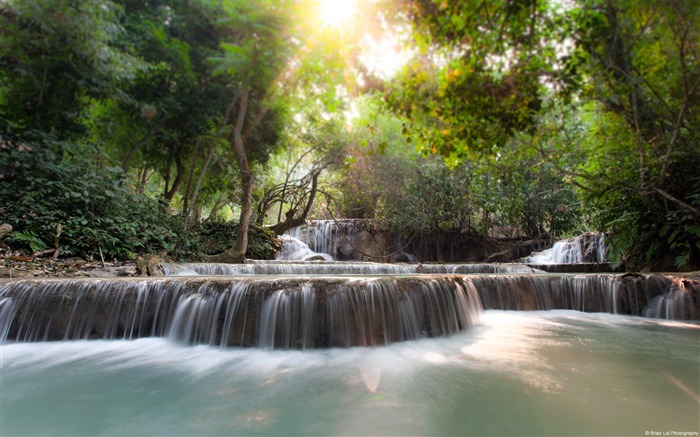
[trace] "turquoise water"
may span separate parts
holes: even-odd
[[[5,435],[646,435],[645,432],[700,432],[700,325],[600,314],[586,314],[569,311],[531,312],[485,311],[481,326],[452,337],[397,343],[387,347],[294,351],[272,351],[186,346],[157,337],[128,341],[84,341],[0,345],[0,434]]]

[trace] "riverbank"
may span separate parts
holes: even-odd
[[[3,247],[0,251],[0,278],[18,278],[22,279],[56,277],[111,277],[140,276],[141,271],[138,267],[136,262],[112,260],[110,261],[92,260],[75,257],[63,259],[57,259],[25,256]]]

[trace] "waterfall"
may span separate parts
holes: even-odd
[[[495,274],[508,273],[544,273],[544,271],[520,264],[512,263],[447,263],[443,264],[420,264],[415,267],[415,273],[422,273],[435,274],[440,273],[463,274],[487,274],[491,273]]]
[[[355,225],[355,220],[314,220],[288,231],[285,236],[291,237],[304,242],[314,251],[330,255],[337,258],[338,247],[339,227],[346,233],[353,233]]]
[[[483,309],[520,310],[545,310],[560,309],[686,320],[696,320],[699,315],[700,280],[693,276],[656,275],[512,273],[460,274],[412,273],[379,275],[273,276],[204,276],[182,277],[11,281],[0,285],[0,341],[29,342],[55,340],[104,339],[134,339],[142,337],[166,337],[188,344],[258,347],[270,349],[297,349],[378,345],[427,337],[451,335],[478,323]],[[272,264],[285,267],[285,263]]]
[[[478,322],[481,312],[481,307],[477,293],[472,289],[466,289],[458,283],[438,278],[420,282],[420,292],[416,293],[409,289],[397,290],[388,281],[372,281],[366,289],[357,283],[350,283],[348,288],[341,293],[334,293],[328,297],[328,335],[333,342],[345,346],[353,346],[347,340],[354,339],[359,345],[375,345],[426,337],[442,336],[448,333],[454,333],[472,326]]]
[[[278,349],[339,347],[388,344],[397,341],[454,334],[477,323],[482,310],[478,295],[473,288],[466,288],[454,277],[431,278],[381,276],[377,277],[297,278],[229,277],[148,279],[43,281],[22,281],[0,286],[1,341],[36,341],[94,339],[132,339],[151,336],[167,337],[180,342],[226,346],[252,346]]]
[[[523,259],[522,262],[530,264],[574,264],[590,262],[595,263],[601,263],[606,262],[606,257],[605,234],[601,233],[587,234],[555,242],[552,248],[533,254],[528,257]]]
[[[400,236],[379,229],[376,222],[372,220],[356,219],[342,219],[338,220],[313,220],[286,232],[284,237],[291,237],[307,244],[312,251],[328,254],[334,259],[345,261],[361,260],[402,262],[404,261],[415,262],[419,260],[414,256],[404,252]]]
[[[690,275],[692,279],[677,277],[673,275],[651,274],[646,275],[632,274],[545,274],[543,275],[492,275],[464,276],[463,281],[473,283],[478,292],[484,309],[518,310],[522,311],[565,309],[586,312],[600,312],[676,320],[697,320],[700,315],[700,278]]]
[[[605,242],[605,233],[596,233],[595,244],[596,262],[602,263],[607,261],[607,248]]]
[[[333,257],[326,251],[315,252],[307,244],[295,237],[288,235],[281,236],[283,244],[282,250],[276,254],[276,260],[289,260],[312,261],[332,261]]]
[[[619,276],[613,275],[568,275],[551,277],[546,275],[520,276],[505,276],[478,277],[477,280],[482,303],[485,309],[520,310],[542,310],[565,309],[587,312],[607,312],[605,313],[639,315],[640,308],[636,307],[637,291],[634,287],[623,286]],[[620,287],[624,288],[624,295],[620,294]],[[471,277],[466,281],[474,281]]]
[[[289,293],[282,289],[276,291],[264,302],[261,313],[260,334],[259,346],[268,349],[285,349],[296,348],[307,349],[315,346],[314,331],[316,304],[316,294],[310,284],[302,284],[300,293]]]
[[[696,308],[693,302],[693,289],[689,282],[677,279],[669,282],[668,288],[668,292],[654,296],[644,310],[643,315],[647,317],[682,320],[690,320],[697,319],[700,314],[696,313]],[[696,301],[698,298],[698,290],[694,292]]]

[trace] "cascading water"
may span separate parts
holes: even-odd
[[[522,262],[532,264],[575,264],[588,262],[595,263],[602,263],[606,262],[605,234],[601,233],[595,234],[587,234],[555,242],[552,248],[533,254],[522,260]]]
[[[333,257],[326,252],[316,252],[310,248],[307,244],[295,237],[287,235],[284,235],[280,237],[283,244],[282,250],[276,254],[276,259],[279,260],[320,261],[332,261]]]
[[[149,336],[166,337],[184,342],[226,346],[255,346],[265,348],[316,348],[387,344],[397,341],[454,334],[478,323],[481,307],[478,296],[472,288],[466,288],[454,277],[417,278],[385,276],[381,277],[269,278],[264,277],[176,278],[161,280],[126,280],[26,281],[0,287],[1,341],[36,341],[92,339],[132,339]]]
[[[333,256],[337,255],[338,241],[338,236],[341,225],[346,232],[349,228],[351,233],[354,228],[355,221],[351,220],[341,220],[337,221],[331,220],[315,220],[307,223],[305,225],[294,228],[288,231],[285,236],[293,238],[305,243],[316,252],[324,253]]]
[[[517,310],[550,310],[557,309],[637,315],[684,320],[697,320],[700,281],[657,275],[582,275],[533,273],[519,274],[376,274],[372,276],[345,275],[309,277],[292,273],[302,265],[279,263],[287,276],[220,276],[156,279],[45,281],[20,281],[0,286],[0,341],[30,341],[167,337],[186,343],[271,348],[317,348],[383,344],[426,337],[450,335],[477,324],[482,309]]]
[[[697,279],[688,282],[666,275],[586,274],[553,274],[521,264],[397,264],[362,262],[253,262],[238,265],[222,264],[163,264],[166,275],[280,275],[290,276],[359,275],[458,275],[459,280],[474,286],[485,309],[522,310],[540,310],[565,309],[589,312],[600,312],[682,320],[696,320],[700,315],[700,286]]]
[[[692,320],[696,319],[700,316],[697,312],[698,304],[698,291],[697,286],[686,280],[678,279],[670,281],[666,293],[655,295],[643,309],[643,316],[650,317],[677,320]],[[691,289],[695,285],[696,289]]]

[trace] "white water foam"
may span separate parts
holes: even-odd
[[[591,247],[584,247],[584,236],[579,236],[555,242],[551,248],[538,253],[534,253],[522,261],[530,264],[576,264],[586,262],[586,258],[592,258],[596,262],[601,263],[606,261],[606,256],[605,235],[599,232],[592,241]],[[595,256],[586,256],[587,252],[595,251]]]
[[[321,253],[315,252],[305,243],[297,238],[287,235],[283,235],[279,237],[282,239],[283,245],[282,250],[276,254],[276,259],[281,260],[317,261],[333,261],[332,256],[326,253]]]

